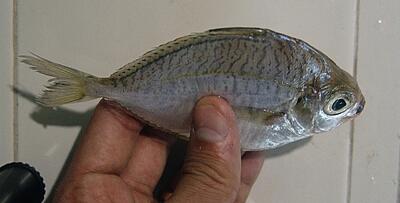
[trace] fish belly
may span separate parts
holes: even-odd
[[[282,87],[271,81],[258,81],[232,77],[218,76],[204,76],[202,77],[183,79],[161,83],[162,82],[155,82],[151,84],[147,91],[135,92],[128,92],[124,94],[119,94],[112,97],[119,103],[131,111],[140,119],[149,125],[165,131],[175,133],[181,136],[188,137],[191,127],[191,112],[196,102],[202,97],[210,95],[217,95],[222,97],[228,101],[234,109],[246,108],[257,109],[261,112],[286,112],[290,105],[291,100],[297,93],[291,89]],[[276,141],[283,138],[267,141],[265,134],[269,131],[274,131],[267,123],[259,123],[256,118],[246,117],[237,112],[237,119],[241,136],[242,144],[242,148],[250,150],[265,149],[267,145],[275,146]],[[278,120],[277,125],[285,124],[286,120]],[[285,128],[285,126],[280,127]]]

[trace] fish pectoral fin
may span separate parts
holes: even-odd
[[[283,112],[274,112],[272,113],[266,114],[264,117],[264,124],[268,125],[272,125],[278,122],[287,115]]]
[[[286,116],[286,112],[274,112],[263,109],[258,108],[246,107],[239,107],[234,110],[237,117],[241,119],[250,120],[256,123],[258,123],[264,125],[272,125],[278,122]]]

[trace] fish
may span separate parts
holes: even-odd
[[[21,61],[37,72],[50,76],[49,85],[38,99],[38,103],[47,107],[54,107],[73,102],[80,102],[98,98],[104,98],[116,102],[126,109],[139,120],[151,127],[186,140],[190,137],[192,109],[200,98],[211,95],[222,97],[231,105],[235,113],[240,136],[241,151],[257,151],[277,148],[296,141],[301,140],[316,134],[329,131],[354,118],[362,112],[365,104],[365,99],[354,77],[336,65],[334,61],[323,53],[304,41],[269,29],[248,27],[224,27],[186,35],[161,45],[122,67],[108,77],[98,77],[51,61],[34,54],[21,56]]]

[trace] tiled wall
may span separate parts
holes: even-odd
[[[0,165],[13,159],[30,163],[39,169],[44,176],[48,187],[53,186],[81,128],[85,125],[95,102],[68,105],[58,109],[44,109],[33,103],[33,94],[38,94],[46,78],[31,71],[21,64],[13,65],[15,60],[14,52],[19,55],[36,53],[61,63],[101,76],[107,76],[119,67],[159,44],[185,34],[217,27],[234,26],[250,26],[265,27],[303,39],[322,50],[334,59],[339,66],[356,75],[365,94],[367,102],[366,111],[353,124],[349,123],[330,133],[268,153],[263,170],[247,202],[396,202],[398,193],[400,121],[399,67],[400,23],[400,2],[396,0],[377,1],[369,0],[296,0],[252,0],[244,1],[228,0],[214,1],[210,0],[194,1],[172,0],[158,1],[154,0],[132,1],[46,0],[22,1],[4,1],[0,2],[0,88],[2,95],[0,99],[1,112],[0,117]],[[10,88],[11,84],[17,85],[20,91],[15,101]]]

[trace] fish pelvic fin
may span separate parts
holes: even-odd
[[[100,97],[101,96],[94,95],[90,89],[100,84],[102,79],[72,68],[59,64],[52,62],[37,55],[31,54],[34,56],[20,56],[22,62],[31,66],[30,68],[36,71],[45,75],[54,77],[48,80],[49,84],[43,92],[41,96],[37,98],[37,102],[43,106],[50,107],[54,107],[69,103],[76,102],[86,101]]]

